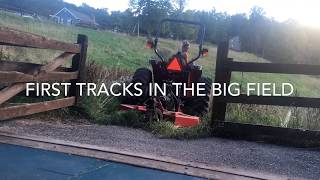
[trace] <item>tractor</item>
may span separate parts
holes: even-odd
[[[202,76],[202,67],[193,63],[208,54],[208,49],[202,48],[205,32],[205,28],[203,24],[197,22],[172,19],[163,19],[158,26],[156,36],[154,40],[150,39],[147,42],[147,47],[153,50],[158,58],[149,60],[152,70],[144,67],[136,70],[131,81],[133,83],[141,83],[143,92],[141,96],[126,96],[121,105],[122,109],[128,109],[141,111],[145,112],[145,115],[148,120],[152,120],[161,121],[165,119],[173,120],[175,125],[181,127],[189,127],[197,125],[201,122],[199,117],[208,114],[211,88],[211,80]],[[185,24],[197,27],[198,31],[198,51],[196,56],[188,61],[183,58],[185,58],[180,51],[175,54],[170,58],[166,59],[159,51],[158,47],[160,34],[161,29],[164,23],[172,23]],[[183,94],[183,87],[179,88],[179,93],[177,94],[172,86],[172,83],[185,83],[189,89],[193,84],[200,83],[204,85],[202,89],[205,96],[192,96],[191,93]],[[169,85],[165,96],[161,95],[150,95],[150,84],[154,85],[155,83],[159,85],[164,84]]]

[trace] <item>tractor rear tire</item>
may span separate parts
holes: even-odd
[[[133,76],[131,83],[133,83],[131,87],[130,89],[129,87],[130,92],[134,94],[135,93],[139,93],[136,89],[135,91],[134,84],[137,83],[142,83],[142,85],[138,87],[141,88],[142,92],[143,92],[141,96],[131,96],[129,95],[125,96],[122,102],[128,104],[132,104],[141,105],[148,99],[149,89],[149,83],[151,83],[152,79],[152,73],[149,69],[145,68],[140,68],[136,70]]]
[[[206,115],[209,111],[210,103],[210,98],[211,92],[212,80],[209,78],[201,77],[198,81],[197,83],[205,83],[204,89],[205,87],[205,89],[203,93],[207,95],[205,96],[196,96],[192,97],[184,102],[184,105],[182,109],[185,114],[196,116],[202,116]]]

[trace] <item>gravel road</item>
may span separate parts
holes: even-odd
[[[261,143],[215,138],[208,138],[193,140],[160,139],[149,133],[142,130],[136,129],[113,126],[103,126],[83,123],[59,122],[50,122],[34,120],[15,120],[0,123],[0,131],[5,131],[22,135],[32,135],[45,136],[53,138],[95,145],[116,148],[126,151],[142,153],[159,156],[165,156],[185,161],[189,161],[227,167],[237,169],[264,172],[301,178],[320,179],[320,149],[307,149],[287,147]]]

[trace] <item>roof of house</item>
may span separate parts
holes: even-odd
[[[68,12],[76,19],[78,19],[82,21],[89,22],[93,22],[94,24],[94,19],[87,15],[79,12],[72,9],[62,8],[61,10],[57,12],[54,16],[59,16],[57,15],[63,12]]]

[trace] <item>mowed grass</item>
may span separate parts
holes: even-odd
[[[0,26],[8,27],[45,36],[53,39],[75,43],[78,34],[84,34],[88,36],[89,40],[88,57],[88,61],[94,61],[99,64],[109,68],[119,68],[127,70],[131,72],[140,67],[149,67],[148,63],[149,59],[154,58],[156,54],[151,50],[146,48],[146,38],[133,36],[107,31],[102,31],[70,26],[66,26],[53,23],[49,21],[44,21],[40,22],[6,13],[0,11]],[[241,73],[237,72],[232,74],[232,81],[240,83],[244,85],[249,82],[266,82],[279,84],[285,82],[292,83],[296,94],[300,96],[313,97],[319,97],[320,81],[317,77],[312,76],[298,75],[246,73]],[[230,114],[226,117],[240,121],[276,125],[287,115],[288,108],[283,108],[281,113],[270,116],[267,114],[272,114],[274,109],[280,110],[277,107],[270,110],[264,110],[267,108],[248,108],[256,113],[249,113],[249,110],[243,113],[245,107],[238,107],[229,109]],[[33,62],[42,63],[52,59],[61,52],[46,50],[39,50],[23,48],[8,48],[0,47],[6,56],[13,60],[29,61]],[[205,76],[210,77],[214,80],[215,64],[217,49],[216,45],[206,45],[205,47],[209,49],[209,56],[201,59],[197,63],[203,66]],[[254,62],[270,62],[253,54],[242,52],[229,51],[229,57],[234,58],[235,61]],[[170,40],[162,40],[160,43],[161,47],[168,49],[175,54],[181,42]],[[191,44],[191,54],[197,53],[197,45]],[[263,117],[259,122],[256,111],[262,110]],[[274,123],[267,123],[271,120]]]

